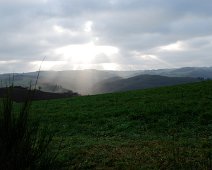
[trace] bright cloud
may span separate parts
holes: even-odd
[[[85,25],[84,26],[84,31],[87,32],[91,32],[92,30],[93,22],[91,21],[86,21]]]
[[[181,43],[183,42],[178,41],[178,42],[171,44],[159,47],[159,50],[164,51],[181,51],[185,50],[186,46],[185,48],[185,44]]]
[[[103,54],[106,56],[112,57],[113,56],[117,54],[118,54],[119,50],[117,47],[109,46],[105,46],[95,45],[95,44],[91,42],[87,44],[84,44],[70,45],[58,48],[54,50],[54,54],[57,56],[58,56],[63,60],[71,62],[74,64],[89,64],[96,61],[94,61],[94,60],[96,56]]]
[[[1,19],[0,28],[0,39],[2,40],[0,44],[0,72],[15,72],[32,71],[45,56],[47,60],[44,69],[85,69],[85,68],[130,70],[137,69],[152,69],[189,66],[212,66],[212,0],[180,0],[174,1],[156,0],[111,0],[107,1],[91,0],[39,0],[35,1],[29,0],[0,0],[0,15]]]

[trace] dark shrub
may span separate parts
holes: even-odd
[[[24,103],[23,103],[19,112],[15,111],[14,106],[12,99],[13,86],[7,88],[7,91],[4,98],[2,99],[2,103],[0,111],[0,170],[14,170],[37,169],[52,169],[56,168],[56,160],[57,154],[53,153],[50,149],[50,145],[52,141],[53,136],[39,126],[39,121],[29,121],[29,115],[31,103],[31,99],[35,90],[30,90]]]
[[[205,125],[212,124],[212,114],[210,113],[202,113],[204,114],[200,115],[199,120],[201,125]]]

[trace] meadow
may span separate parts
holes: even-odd
[[[49,132],[55,134],[53,145],[56,149],[61,143],[61,149],[59,153],[58,158],[64,165],[63,169],[193,169],[212,169],[212,81],[203,81],[205,82],[196,83],[167,87],[107,94],[88,96],[71,97],[73,98],[33,102],[31,110],[31,119],[39,119],[44,126],[48,126]]]

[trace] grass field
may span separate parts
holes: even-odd
[[[58,146],[62,138],[62,149],[59,154],[59,159],[65,162],[66,169],[193,169],[212,169],[212,81],[205,81],[205,82],[169,87],[109,94],[90,96],[75,97],[67,99],[34,102],[32,108],[32,118],[35,119],[39,118],[43,124],[49,126],[50,131],[55,133],[54,145]]]

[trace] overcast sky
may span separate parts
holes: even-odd
[[[80,69],[89,69],[124,70],[153,69],[192,66],[212,66],[212,0],[0,0],[0,72],[25,72],[37,70],[44,56],[46,57],[41,69],[61,70]]]

